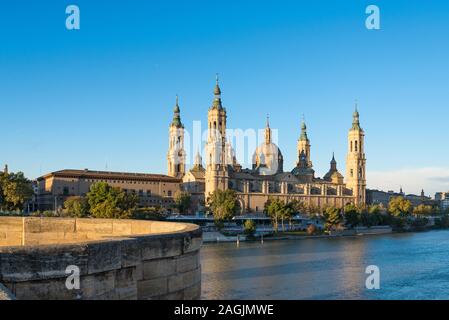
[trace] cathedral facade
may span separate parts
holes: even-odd
[[[361,207],[365,205],[366,177],[365,172],[366,160],[364,150],[364,131],[361,127],[357,107],[353,114],[352,126],[348,134],[348,145],[346,161],[346,178],[338,171],[336,160],[332,157],[329,171],[321,178],[316,178],[311,159],[311,145],[308,137],[306,123],[302,121],[300,135],[297,142],[297,157],[295,167],[288,171],[284,171],[284,158],[279,148],[272,140],[272,131],[267,117],[263,143],[256,148],[252,158],[252,167],[244,169],[237,161],[232,147],[226,136],[227,113],[222,104],[220,87],[217,78],[213,102],[208,111],[208,124],[207,141],[205,151],[206,164],[203,166],[201,155],[197,151],[194,167],[187,171],[185,167],[184,134],[184,127],[181,121],[178,100],[176,102],[173,119],[169,127],[169,150],[167,155],[168,167],[168,175],[183,180],[183,189],[191,193],[195,204],[207,203],[209,195],[216,190],[222,190],[231,189],[236,191],[242,213],[249,212],[262,212],[267,201],[271,198],[277,198],[288,202],[293,200],[297,200],[306,204],[322,208],[328,206],[342,207],[350,202]]]

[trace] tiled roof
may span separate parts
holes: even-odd
[[[57,177],[78,178],[104,179],[113,180],[128,180],[151,181],[160,181],[167,182],[180,183],[181,179],[165,175],[159,174],[132,173],[128,172],[119,172],[97,171],[85,170],[65,169],[59,171],[53,172],[38,178],[38,180],[42,180],[53,176]]]

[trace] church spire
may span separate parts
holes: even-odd
[[[269,116],[267,113],[267,118],[265,132],[265,144],[271,144],[272,140],[272,134],[271,129],[269,125]]]
[[[183,124],[182,124],[180,116],[179,99],[178,95],[176,95],[176,104],[173,111],[173,119],[171,125],[172,126],[174,126],[178,128],[183,128]]]
[[[353,114],[353,118],[352,129],[357,130],[361,130],[359,118],[358,106],[358,102],[356,99],[355,104],[355,110]]]
[[[336,171],[337,169],[337,163],[335,159],[334,153],[333,151],[332,159],[330,163],[330,167],[331,171]]]
[[[197,150],[194,161],[194,168],[202,168],[202,159],[201,155],[199,151],[199,149],[197,149]]]
[[[307,131],[307,127],[305,122],[304,115],[302,116],[301,127],[301,131],[300,140],[303,141],[308,141]]]
[[[220,110],[222,109],[221,94],[221,90],[219,84],[219,77],[217,72],[216,77],[216,84],[214,90],[214,98],[212,108],[216,108]]]

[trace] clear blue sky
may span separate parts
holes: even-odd
[[[439,1],[232,1],[33,1],[17,0],[0,3],[0,103],[1,135],[0,163],[8,163],[13,171],[21,170],[31,178],[63,168],[105,169],[107,163],[108,170],[166,173],[167,132],[176,94],[179,94],[183,121],[189,130],[194,120],[205,121],[212,98],[215,73],[220,73],[224,104],[228,111],[228,126],[232,128],[259,128],[264,126],[265,115],[270,112],[271,126],[279,129],[279,144],[284,156],[286,169],[291,169],[295,161],[301,115],[305,113],[312,145],[312,160],[319,177],[328,170],[331,153],[335,151],[340,171],[344,172],[347,130],[350,126],[354,100],[358,98],[362,125],[366,132],[368,186],[397,190],[402,184],[406,192],[419,192],[422,186],[429,193],[449,188],[448,108],[449,92],[449,1]],[[65,30],[65,7],[76,3],[81,9],[81,31]],[[365,29],[365,7],[370,4],[379,5],[381,12],[381,30],[375,31]]]

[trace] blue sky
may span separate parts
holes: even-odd
[[[263,128],[267,112],[272,126],[279,130],[279,145],[284,155],[286,170],[294,167],[301,115],[305,114],[312,146],[312,158],[318,177],[327,171],[334,150],[340,171],[344,172],[347,132],[351,124],[354,100],[358,99],[362,125],[366,132],[368,187],[398,190],[401,184],[406,192],[419,192],[423,187],[428,194],[449,189],[449,151],[447,147],[449,108],[449,2],[444,1],[168,1],[31,1],[19,0],[0,3],[0,113],[2,137],[0,163],[8,163],[11,169],[24,171],[30,178],[64,168],[82,168],[124,171],[166,173],[167,133],[176,94],[180,95],[181,118],[189,131],[194,120],[205,121],[211,101],[216,72],[220,74],[224,105],[228,111],[228,128]],[[65,7],[70,4],[79,5],[81,12],[81,31],[68,31],[65,27]],[[365,8],[371,4],[379,6],[381,13],[381,30],[367,30]]]

